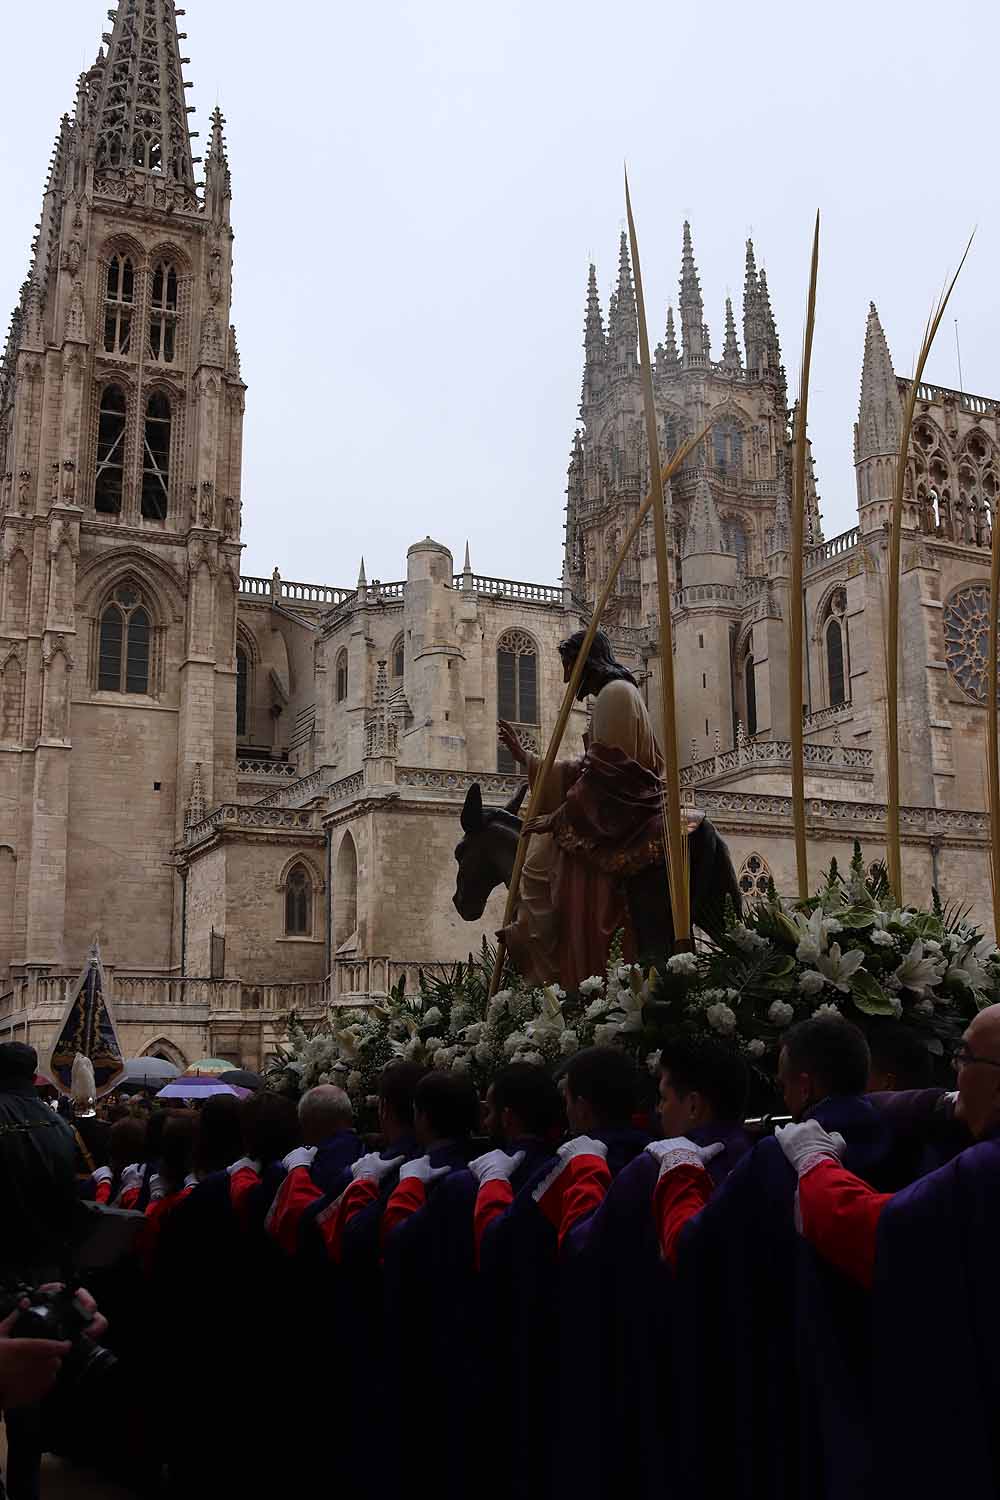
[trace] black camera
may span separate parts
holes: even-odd
[[[0,1292],[0,1321],[21,1309],[9,1336],[18,1339],[42,1339],[69,1343],[71,1347],[64,1359],[55,1387],[43,1403],[43,1426],[47,1451],[69,1455],[79,1446],[79,1441],[94,1413],[104,1407],[111,1396],[110,1384],[114,1382],[118,1361],[113,1353],[85,1335],[93,1314],[77,1298],[77,1287],[70,1283],[55,1291],[27,1285],[3,1288]]]

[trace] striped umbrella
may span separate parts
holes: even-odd
[[[241,1099],[249,1097],[250,1091],[221,1081],[216,1077],[183,1075],[169,1083],[156,1094],[156,1099],[173,1099],[200,1100],[219,1095],[230,1095]]]
[[[233,1062],[215,1058],[205,1058],[192,1063],[185,1071],[182,1076],[186,1078],[205,1076],[214,1076],[231,1071],[233,1067]]]

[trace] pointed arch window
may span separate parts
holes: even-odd
[[[826,637],[827,668],[829,691],[829,703],[831,707],[840,706],[846,702],[845,658],[842,626],[839,620],[831,619],[827,626]]]
[[[293,937],[311,937],[313,929],[313,882],[309,872],[303,864],[299,863],[293,866],[286,879],[285,888],[285,935]]]
[[[346,649],[340,652],[337,658],[336,671],[336,701],[340,703],[346,700],[348,693],[348,656]]]
[[[150,691],[151,641],[151,618],[139,593],[131,585],[122,585],[116,591],[100,616],[98,651],[98,691],[145,695]]]
[[[737,517],[728,517],[723,520],[723,538],[727,550],[736,555],[739,572],[746,571],[748,558],[749,548],[746,529],[741,519]]]
[[[160,261],[154,267],[152,276],[149,327],[149,353],[152,360],[163,364],[173,364],[176,352],[178,305],[178,275],[175,267],[167,261]]]
[[[498,716],[524,731],[521,736],[522,742],[530,746],[537,745],[538,735],[533,732],[539,724],[537,649],[534,640],[523,631],[515,630],[501,636],[497,646],[497,694]],[[498,771],[509,774],[516,770],[516,764],[507,747],[501,746],[498,752]]]
[[[745,701],[747,720],[747,734],[752,739],[757,733],[757,713],[755,667],[752,651],[749,651],[745,661],[744,672]]]
[[[236,711],[236,730],[238,738],[246,738],[248,734],[248,710],[250,666],[248,653],[242,646],[238,646],[236,654],[237,666]]]
[[[722,421],[713,426],[712,437],[713,451],[715,467],[727,478],[738,478],[743,472],[743,435],[734,421]]]
[[[131,337],[135,298],[135,275],[133,263],[127,256],[115,253],[108,267],[106,287],[104,346],[106,353],[127,356],[131,351]]]
[[[95,510],[104,514],[117,514],[122,510],[124,479],[124,461],[127,409],[125,393],[118,385],[108,385],[102,392],[99,409],[96,477],[95,490]]]
[[[402,635],[396,639],[393,645],[391,654],[392,676],[395,681],[402,681],[404,676],[405,658],[404,639]]]
[[[741,868],[738,880],[739,888],[744,898],[751,901],[767,899],[772,881],[772,874],[767,862],[760,854],[755,852],[748,855]]]
[[[147,519],[166,520],[168,511],[170,452],[172,425],[172,410],[168,399],[162,392],[155,392],[148,398],[144,428],[144,459],[141,502],[142,516]]]

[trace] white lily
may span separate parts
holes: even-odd
[[[901,988],[905,988],[920,997],[934,998],[932,992],[940,983],[944,973],[945,960],[935,957],[924,956],[922,939],[916,938],[907,955],[894,972],[894,977]]]
[[[860,949],[849,950],[842,954],[840,946],[836,941],[831,946],[828,954],[820,954],[816,960],[816,968],[833,988],[845,994],[850,992],[850,978],[862,967],[865,957],[864,951]]]
[[[984,938],[975,943],[971,940],[952,958],[945,975],[945,980],[954,980],[977,992],[985,992],[989,990],[991,982],[990,976],[984,965],[995,954],[996,949],[991,939]]]
[[[819,957],[826,952],[832,935],[841,931],[841,925],[839,921],[825,913],[822,907],[817,907],[807,919],[801,912],[793,912],[792,917],[800,938],[796,951],[796,956],[801,962],[816,963]]]

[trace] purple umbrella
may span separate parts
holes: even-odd
[[[200,1077],[186,1076],[175,1080],[159,1091],[155,1097],[159,1099],[174,1099],[197,1100],[219,1095],[228,1095],[243,1099],[249,1096],[250,1091],[236,1086],[220,1082],[217,1078],[208,1075]]]

